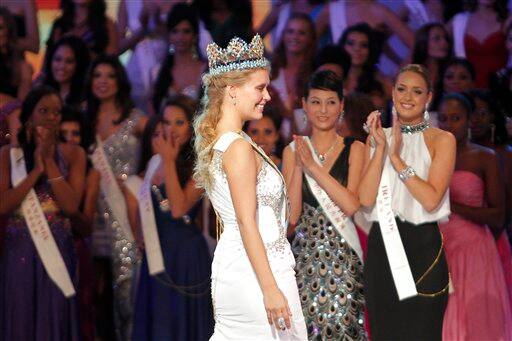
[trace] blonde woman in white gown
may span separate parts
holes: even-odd
[[[261,118],[264,106],[270,99],[267,89],[269,82],[269,63],[263,56],[263,42],[257,34],[249,45],[235,37],[225,50],[211,43],[207,48],[209,71],[203,78],[204,94],[202,111],[195,122],[196,139],[195,144],[198,158],[194,176],[198,184],[204,188],[223,225],[223,231],[216,249],[212,266],[212,291],[215,321],[215,330],[211,340],[307,340],[307,335],[295,278],[295,261],[286,237],[288,204],[283,177],[270,159],[241,130],[245,121]]]

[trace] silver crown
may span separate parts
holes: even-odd
[[[209,74],[213,75],[217,75],[222,73],[236,70],[240,70],[256,68],[265,68],[270,65],[269,61],[264,57],[264,45],[260,36],[257,33],[253,38],[250,44],[248,44],[238,37],[233,38],[225,49],[221,48],[215,43],[210,43],[206,49],[208,58],[209,70]]]

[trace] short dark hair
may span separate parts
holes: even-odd
[[[445,102],[450,100],[454,100],[459,102],[464,108],[466,111],[468,117],[471,117],[470,116],[474,110],[475,107],[474,102],[470,97],[464,94],[458,93],[449,93],[442,96],[439,107]]]
[[[76,106],[66,105],[62,108],[62,114],[60,123],[69,122],[75,122],[79,124],[80,129],[81,139],[80,146],[84,148],[87,151],[94,141],[94,135],[88,121],[86,120],[83,112],[79,110]]]
[[[455,65],[459,65],[467,69],[467,70],[470,74],[472,80],[474,81],[476,78],[476,73],[475,69],[473,65],[468,59],[457,57],[455,57],[448,61],[442,73],[444,79],[444,75],[446,72],[450,67]]]
[[[311,89],[316,89],[323,90],[332,91],[336,92],[341,102],[344,98],[343,93],[343,83],[340,77],[332,71],[328,70],[318,71],[314,73],[310,76],[309,80],[306,84],[304,90],[304,98],[307,98]]]
[[[342,68],[343,72],[343,76],[345,79],[349,71],[351,65],[351,61],[350,56],[345,50],[340,47],[336,45],[327,45],[319,51],[314,60],[314,65],[313,67],[315,71],[320,67],[325,64],[334,64],[338,65]]]

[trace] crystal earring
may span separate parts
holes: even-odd
[[[302,120],[304,125],[306,125],[308,121],[307,115],[305,111],[303,111],[303,113]]]
[[[175,51],[175,47],[174,44],[170,43],[172,44],[169,44],[168,51],[169,54],[174,54],[176,50]]]
[[[338,119],[338,123],[341,123],[343,121],[345,112],[343,111],[342,111],[339,116]]]
[[[471,141],[472,137],[471,128],[468,128],[467,131],[467,140],[470,141]]]
[[[431,118],[430,117],[429,113],[427,109],[429,104],[427,103],[425,107],[424,115],[423,116],[425,121],[427,121]]]
[[[236,106],[237,104],[235,96],[234,98],[233,96],[232,101],[233,105]]]
[[[495,124],[492,124],[490,125],[491,129],[491,141],[494,145],[495,141],[495,128],[496,128]]]
[[[398,113],[395,106],[393,104],[391,112],[393,117],[397,117],[398,115]]]

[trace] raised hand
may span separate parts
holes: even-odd
[[[381,120],[380,119],[381,115],[380,111],[376,110],[369,114],[367,120],[366,125],[369,129],[369,133],[368,137],[367,142],[373,141],[375,148],[386,148],[387,142],[385,134],[382,128]]]
[[[172,161],[176,161],[177,158],[182,146],[184,145],[183,141],[179,138],[174,139],[170,137],[165,138],[163,134],[153,139],[153,148],[162,158],[162,160]]]
[[[311,171],[312,168],[318,166],[314,159],[310,149],[304,140],[302,136],[294,136],[296,151],[295,155],[298,160],[303,168],[307,171]]]
[[[400,129],[400,125],[396,116],[393,117],[392,138],[392,142],[390,147],[389,152],[390,157],[400,157],[400,153],[402,145],[402,134]]]
[[[36,137],[35,135],[36,146],[40,148],[39,153],[43,160],[53,158],[55,154],[56,141],[54,132],[47,128],[40,126],[36,127]]]

